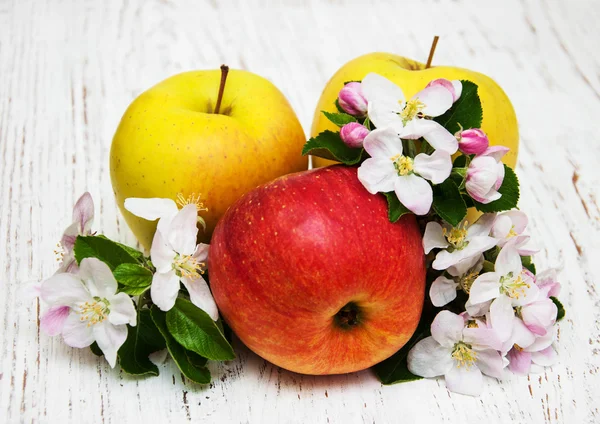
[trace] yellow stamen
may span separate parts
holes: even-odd
[[[413,172],[413,160],[409,157],[404,156],[400,154],[398,154],[390,158],[394,164],[394,166],[399,176],[404,176],[409,174]]]
[[[59,265],[62,264],[66,250],[63,246],[61,242],[59,241],[56,246],[56,248],[54,251],[54,253],[56,257],[56,261],[57,261]]]
[[[412,120],[420,114],[426,105],[418,99],[412,99],[407,101],[405,106],[400,115],[402,119],[404,124]]]
[[[201,199],[201,195],[193,193],[186,198],[182,193],[178,193],[176,200],[177,204],[182,208],[190,204],[194,204],[196,207],[198,212],[208,211]]]
[[[513,225],[510,230],[506,238],[509,239],[518,235],[515,231],[514,229],[514,225]]]
[[[517,277],[513,277],[513,273],[511,272],[505,276],[501,277],[500,282],[500,292],[506,295],[511,298],[515,299],[519,299],[521,296],[525,296],[526,290],[530,288],[530,284],[523,280],[523,271]]]
[[[467,323],[467,328],[479,328],[477,321],[473,320],[469,320]]]
[[[109,306],[110,305],[107,299],[102,299],[98,297],[94,297],[93,301],[88,301],[80,305],[76,311],[80,316],[80,321],[84,322],[87,321],[87,327],[103,322],[108,316],[110,312]]]
[[[479,272],[476,271],[472,268],[464,275],[455,280],[466,294],[470,294],[470,289],[474,282],[477,278],[479,276]]]
[[[445,228],[442,229],[444,236],[454,249],[460,250],[467,246],[468,242],[465,240],[467,233],[468,222],[464,221],[463,223],[458,225],[457,227],[452,227],[449,231]]]
[[[182,255],[178,254],[173,262],[172,267],[176,272],[179,277],[183,277],[193,279],[199,278],[205,272],[206,268],[206,263],[199,261],[191,255]]]
[[[472,346],[461,341],[455,344],[452,353],[452,358],[458,362],[456,367],[460,367],[464,366],[468,369],[476,362],[477,358],[477,354],[472,348]]]

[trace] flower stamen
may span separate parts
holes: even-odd
[[[54,251],[54,253],[56,257],[56,261],[57,261],[59,265],[62,264],[64,257],[67,252],[66,250],[60,241],[56,244],[56,248]]]
[[[412,99],[407,101],[405,106],[400,115],[403,121],[404,126],[405,125],[419,115],[426,106],[426,105],[418,99]]]
[[[405,176],[412,173],[414,168],[413,164],[414,164],[413,160],[409,157],[403,156],[402,154],[398,154],[390,158],[392,161],[397,172],[399,176]]]
[[[530,284],[523,280],[522,273],[521,273],[515,278],[513,277],[513,273],[509,272],[508,274],[500,278],[500,292],[504,294],[513,299],[518,299],[526,294],[526,289],[531,288]]]
[[[477,354],[472,348],[472,346],[466,343],[459,341],[454,345],[451,357],[457,362],[457,367],[459,368],[463,366],[468,369],[476,362],[477,358]]]
[[[87,327],[103,322],[108,316],[110,312],[109,308],[110,304],[107,299],[98,297],[94,297],[92,301],[87,301],[79,306],[76,312],[81,315],[79,320],[83,322],[87,320]]]
[[[190,204],[194,204],[196,207],[198,212],[207,211],[209,210],[204,204],[201,199],[201,195],[193,193],[186,198],[182,193],[178,193],[176,199],[176,203],[182,208]]]
[[[442,231],[444,236],[454,249],[459,250],[463,249],[468,245],[468,241],[466,241],[468,222],[464,221],[463,223],[458,225],[457,227],[452,227],[449,231],[447,228],[443,228]]]
[[[191,255],[183,255],[177,254],[172,265],[173,269],[179,277],[189,278],[193,280],[198,278],[205,272],[206,268],[206,263],[199,261]]]

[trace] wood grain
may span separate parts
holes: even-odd
[[[182,422],[186,421],[262,423],[411,422],[600,422],[598,394],[600,390],[600,212],[600,138],[597,127],[600,114],[600,34],[597,0],[472,2],[466,1],[379,2],[370,6],[357,1],[304,2],[230,1],[149,1],[0,0],[0,330],[0,421],[5,422]],[[52,274],[55,268],[53,248],[69,218],[71,205],[82,192],[90,190],[97,204],[96,228],[125,243],[136,243],[115,206],[108,174],[108,155],[111,138],[123,111],[136,95],[169,75],[185,70],[217,67],[222,63],[256,72],[272,80],[287,95],[307,132],[321,88],[337,68],[355,56],[375,50],[392,52],[425,61],[433,33],[442,36],[433,62],[474,69],[494,77],[513,100],[520,123],[522,147],[518,171],[522,185],[521,208],[532,217],[531,233],[543,248],[537,259],[539,266],[560,266],[567,317],[561,324],[558,344],[560,363],[541,374],[527,377],[510,376],[502,382],[486,380],[485,393],[478,399],[449,393],[442,381],[430,380],[388,387],[381,386],[370,372],[328,377],[310,377],[293,374],[268,364],[238,344],[239,359],[226,364],[211,366],[215,381],[208,387],[197,387],[184,380],[171,362],[162,366],[159,378],[135,379],[110,368],[87,350],[72,349],[38,331],[39,310],[35,302],[23,300],[23,288]]]

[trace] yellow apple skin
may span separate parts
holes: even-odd
[[[292,108],[281,92],[266,79],[246,71],[229,70],[219,115],[212,113],[216,102],[221,74],[220,70],[184,72],[167,79],[146,91],[133,101],[123,116],[113,139],[110,156],[111,180],[118,205],[132,231],[145,248],[149,249],[157,224],[134,216],[123,208],[125,199],[131,197],[158,197],[175,199],[179,192],[186,196],[199,193],[208,211],[200,213],[206,222],[206,231],[199,231],[199,241],[208,242],[217,222],[231,204],[246,192],[279,176],[307,169],[307,158],[300,154],[306,139],[301,126]]]
[[[519,138],[517,120],[513,107],[507,96],[497,83],[485,75],[465,69],[443,66],[438,66],[425,69],[425,64],[407,59],[403,57],[387,53],[378,52],[364,55],[354,59],[344,65],[335,73],[326,86],[321,96],[314,114],[311,136],[315,136],[328,129],[336,132],[339,128],[327,120],[321,111],[336,112],[335,101],[345,82],[352,81],[361,81],[369,72],[375,72],[387,78],[401,87],[408,99],[425,87],[427,83],[434,79],[443,78],[451,80],[458,79],[470,80],[479,86],[478,91],[483,110],[483,120],[481,128],[487,134],[491,144],[508,146],[510,150],[503,159],[504,163],[513,168],[516,166],[519,143]],[[329,165],[335,162],[313,156],[313,167],[319,167]]]

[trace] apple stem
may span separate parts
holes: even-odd
[[[220,68],[221,70],[221,78],[220,83],[216,105],[214,111],[215,114],[219,114],[223,95],[226,81],[229,70],[228,66],[223,64]]]
[[[430,68],[432,61],[437,45],[439,38],[439,36],[435,35],[430,50],[428,59],[426,63],[425,69]]]

